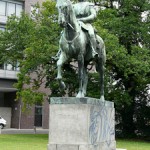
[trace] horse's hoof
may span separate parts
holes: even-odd
[[[61,76],[56,76],[58,77],[55,79],[60,80],[63,78]]]
[[[64,82],[62,80],[60,83],[60,88],[64,90],[66,89],[66,86]]]
[[[79,98],[85,97],[84,93],[80,92],[79,92],[76,97]]]
[[[104,96],[101,96],[100,99],[101,102],[105,102],[105,100]]]

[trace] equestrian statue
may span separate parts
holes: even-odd
[[[90,62],[91,61],[95,61],[96,67],[96,69],[100,76],[100,98],[103,102],[104,100],[104,65],[106,61],[106,57],[105,46],[104,42],[101,37],[96,34],[94,29],[91,23],[96,17],[97,13],[93,3],[87,2],[83,0],[78,0],[79,2],[75,4],[74,4],[69,0],[57,0],[56,6],[58,10],[58,23],[65,29],[63,29],[59,43],[59,50],[57,54],[58,58],[57,65],[57,78],[60,84],[65,88],[65,84],[62,80],[62,67],[64,63],[71,59],[76,59],[78,63],[79,88],[79,89],[77,96],[75,96],[80,98],[86,96],[87,85],[88,81],[87,67]]]

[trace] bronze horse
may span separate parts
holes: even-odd
[[[97,41],[97,50],[98,55],[95,57],[92,56],[92,51],[91,47],[89,43],[90,43],[88,36],[86,32],[82,30],[82,28],[79,23],[79,22],[76,17],[73,8],[73,6],[70,0],[57,0],[57,2],[56,6],[58,9],[58,23],[62,26],[64,27],[59,43],[59,51],[60,53],[59,58],[57,62],[57,70],[58,68],[57,78],[62,86],[63,85],[65,87],[64,81],[63,83],[62,79],[62,65],[70,59],[73,58],[77,60],[78,61],[78,65],[79,85],[79,89],[78,93],[76,97],[85,97],[87,88],[88,79],[87,70],[87,66],[91,60],[95,61],[96,63],[96,69],[99,73],[100,77],[100,94],[101,94],[100,98],[103,102],[104,100],[104,66],[106,59],[105,46],[104,42],[100,36],[96,35],[95,34]]]

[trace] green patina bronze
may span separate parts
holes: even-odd
[[[96,70],[99,72],[100,76],[100,94],[101,94],[100,98],[103,102],[104,100],[104,66],[106,59],[105,46],[104,42],[101,37],[96,34],[93,27],[92,28],[91,22],[96,18],[96,14],[97,14],[93,4],[89,2],[85,2],[84,0],[79,0],[79,2],[75,4],[74,4],[69,0],[57,0],[57,2],[56,6],[58,9],[58,22],[64,29],[61,36],[59,43],[59,50],[57,55],[58,59],[57,64],[58,73],[57,74],[57,78],[62,88],[65,88],[65,84],[62,80],[62,65],[70,59],[73,58],[77,60],[78,62],[79,85],[79,89],[78,93],[76,97],[85,97],[86,93],[88,80],[87,69],[87,65],[88,65],[90,61],[95,61],[96,65]]]

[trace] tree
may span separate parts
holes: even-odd
[[[148,13],[150,5],[148,1],[132,0],[122,0],[118,2],[119,9],[114,8],[113,4],[108,6],[107,9],[100,11],[99,16],[95,25],[99,32],[101,36],[105,39],[107,50],[107,72],[109,73],[107,78],[110,78],[109,85],[107,84],[109,94],[106,99],[110,100],[112,99],[115,101],[117,113],[121,117],[120,122],[121,127],[124,135],[134,135],[136,130],[140,130],[138,121],[143,117],[143,108],[148,111],[149,107],[148,103],[149,101],[148,93],[150,80],[149,76],[150,74],[150,52],[149,45],[150,41],[149,26],[149,13]],[[143,127],[149,127],[149,122],[150,118],[144,112],[145,116],[144,123]],[[143,21],[142,14],[147,12],[147,18]],[[105,35],[103,33],[104,29],[108,30],[109,34]],[[121,49],[117,48],[118,42]],[[110,40],[110,34],[114,36]],[[114,38],[119,39],[115,42]],[[99,28],[100,25],[103,28]],[[113,48],[112,45],[116,45]],[[138,109],[138,113],[136,113]]]
[[[42,8],[37,4],[34,11],[32,13],[32,17],[31,17],[23,12],[20,18],[15,16],[11,16],[8,20],[5,32],[0,33],[0,48],[1,62],[9,62],[11,63],[16,61],[16,60],[20,62],[20,72],[18,76],[18,82],[15,86],[18,88],[17,95],[17,100],[21,97],[25,105],[28,104],[32,105],[34,103],[41,103],[43,99],[44,94],[38,90],[43,82],[45,82],[47,65],[50,63],[49,70],[53,69],[55,64],[50,58],[55,55],[57,51],[58,47],[58,41],[60,33],[60,29],[57,23],[57,12],[55,9],[55,3],[47,1],[43,3]],[[36,13],[36,9],[38,9],[40,13]]]

